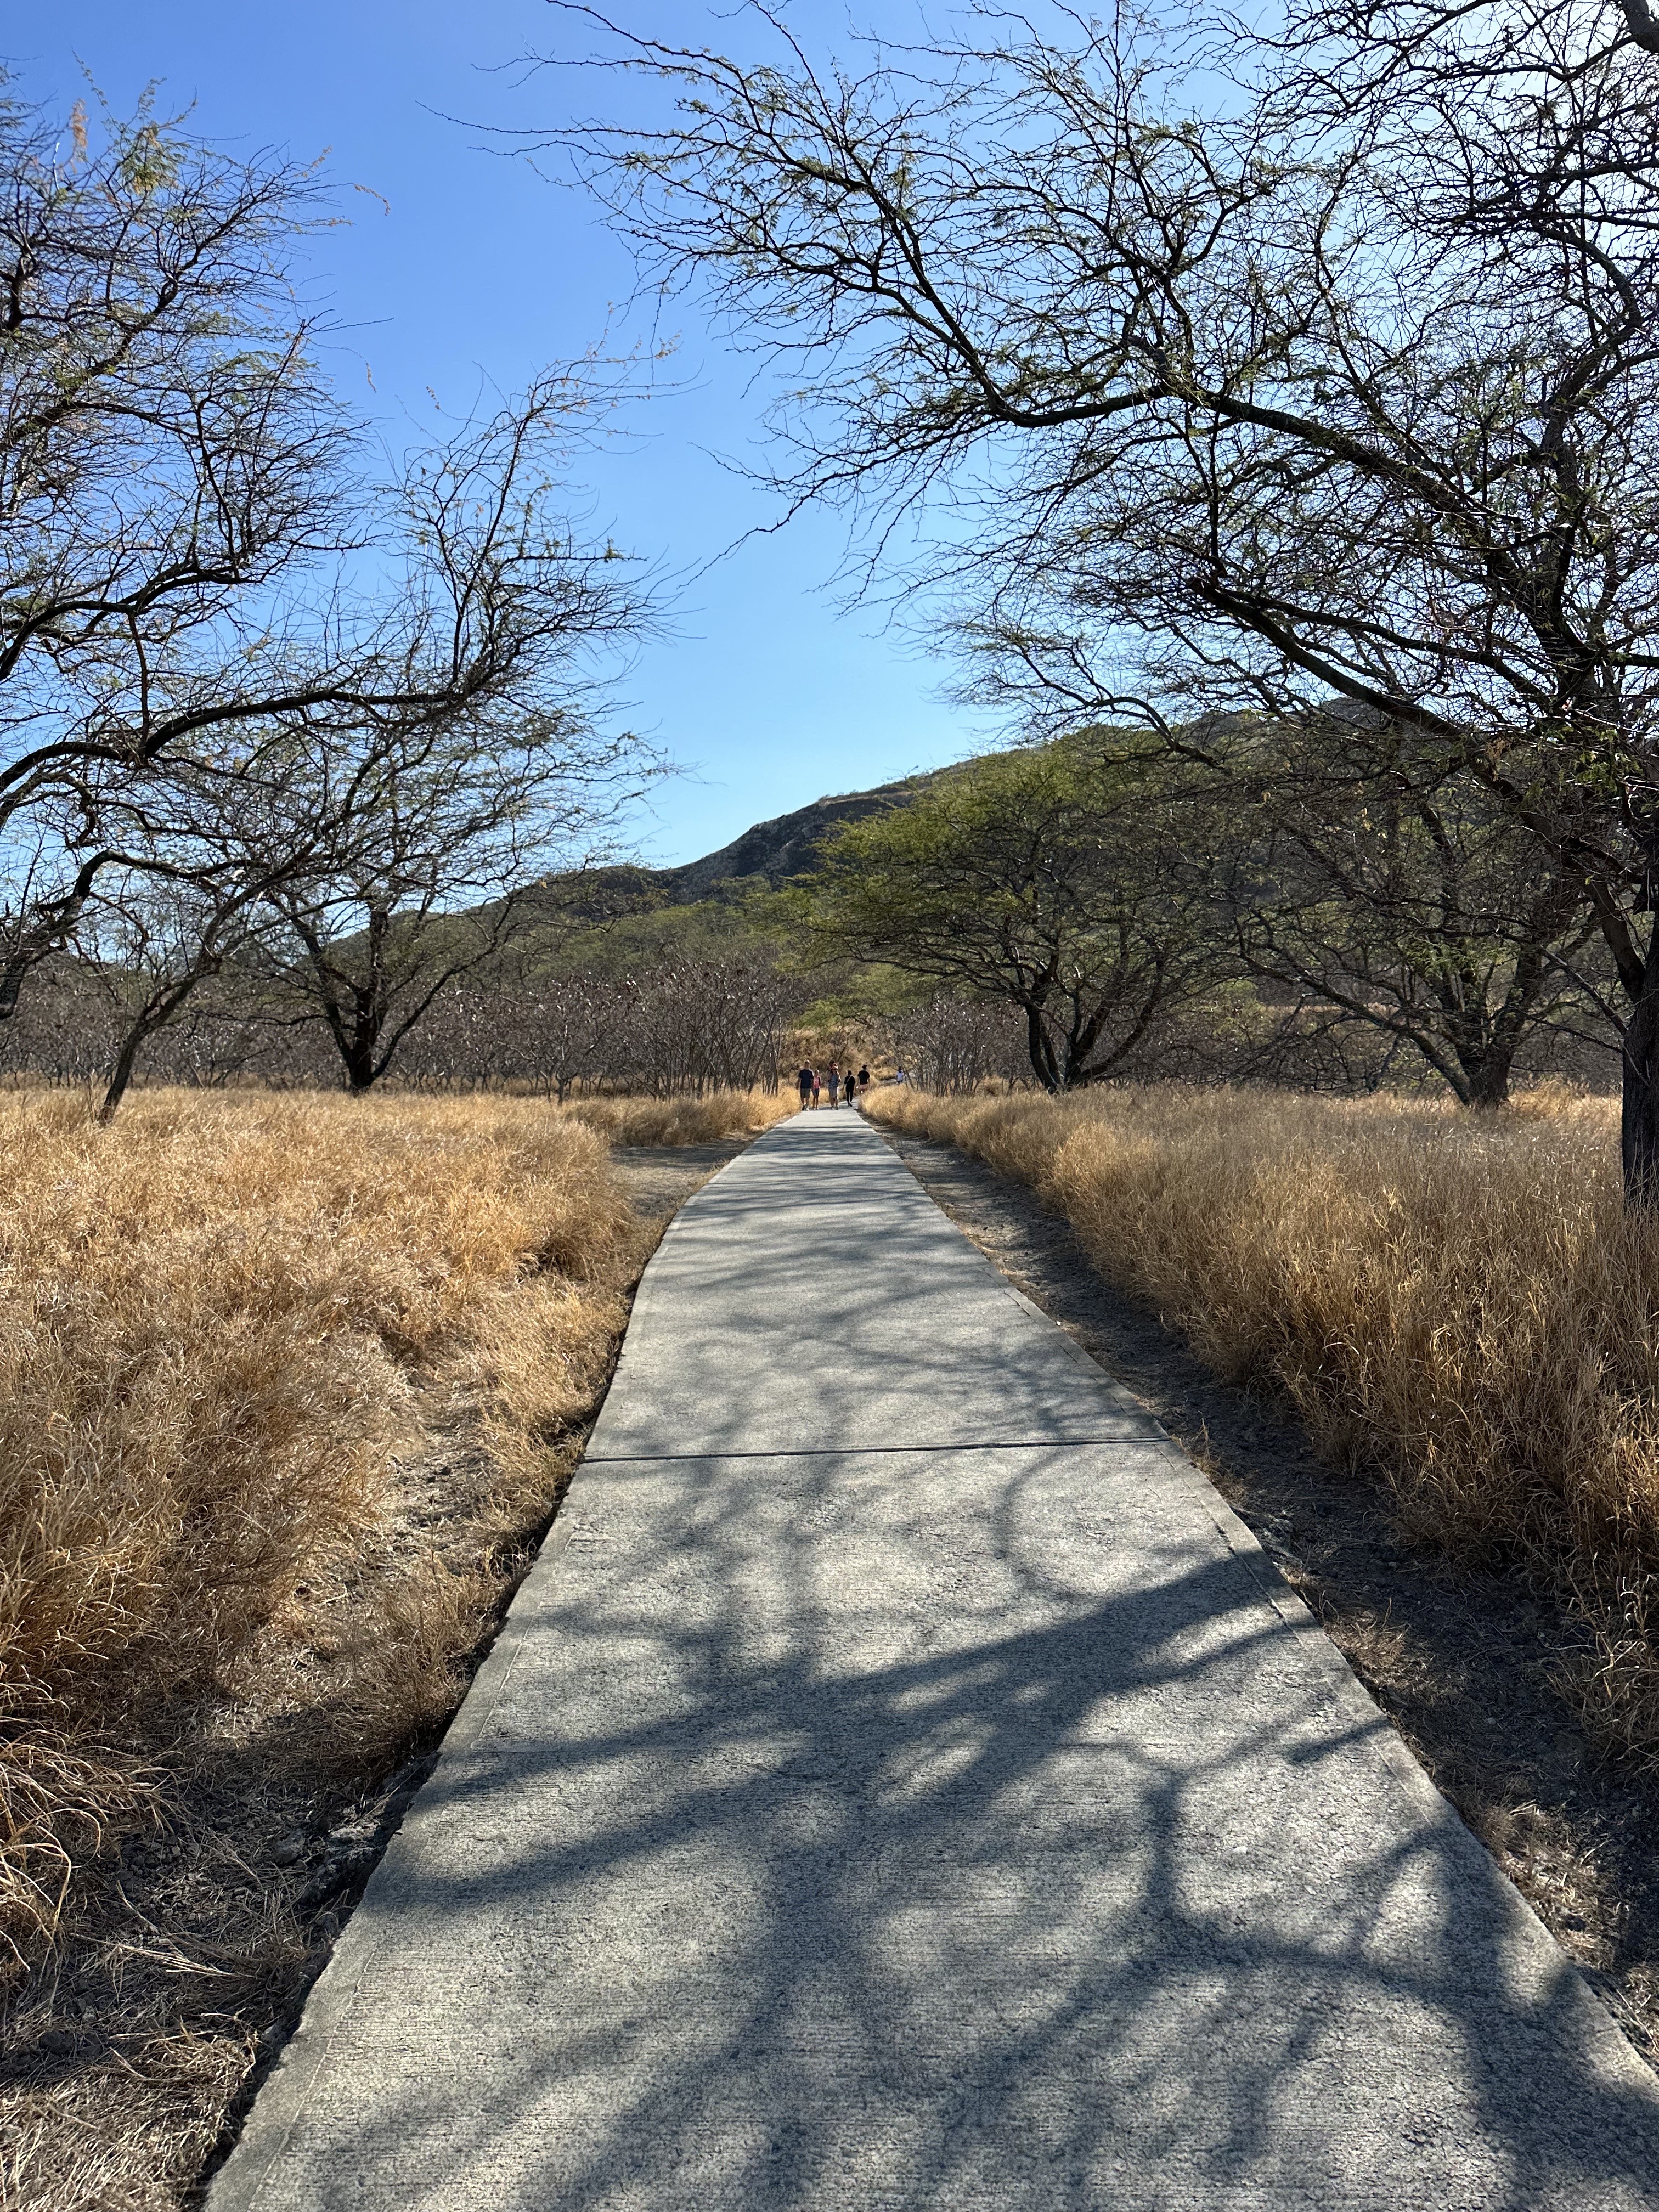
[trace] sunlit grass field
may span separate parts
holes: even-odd
[[[611,1146],[681,1146],[752,1132],[793,1103],[744,1091],[692,1100],[379,1097],[143,1089],[101,1129],[82,1095],[27,1089],[0,1094],[0,1151],[9,1170],[0,1221],[0,2009],[21,2058],[0,2100],[0,2206],[170,2208],[189,2191],[269,2021],[289,2012],[326,1948],[330,1923],[295,1915],[301,1879],[270,1862],[270,1822],[337,1820],[441,1728],[560,1494],[620,1343],[629,1291],[658,1231],[630,1206]]]
[[[701,1097],[595,1097],[567,1103],[564,1114],[603,1134],[612,1144],[623,1146],[681,1146],[710,1142],[744,1128],[766,1128],[796,1110],[797,1099],[793,1088],[769,1093],[762,1090],[713,1091]]]

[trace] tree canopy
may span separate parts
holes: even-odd
[[[1031,1070],[1053,1091],[1091,1083],[1123,1068],[1161,1022],[1217,983],[1219,927],[1208,854],[1194,861],[1191,809],[1163,764],[1110,758],[1092,732],[977,760],[932,780],[905,804],[842,827],[819,848],[817,871],[795,893],[796,908],[819,951],[880,961],[972,996],[1010,1000],[1024,1014]]]
[[[319,883],[331,866],[357,863],[400,788],[460,757],[559,759],[539,793],[583,812],[580,770],[615,764],[581,714],[603,652],[639,632],[647,613],[633,566],[574,531],[562,501],[569,455],[607,398],[594,364],[544,372],[516,399],[401,456],[374,455],[366,427],[343,410],[317,360],[320,324],[304,309],[300,242],[326,207],[317,177],[276,155],[235,158],[144,104],[131,119],[76,108],[64,129],[14,99],[0,100],[0,1019],[9,1014],[29,974],[85,926],[101,882],[118,885],[124,912],[143,878],[167,884],[173,915],[245,908],[250,890]]]

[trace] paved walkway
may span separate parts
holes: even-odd
[[[604,1417],[550,1543],[212,2194],[211,2212],[1542,2212],[1659,2207],[1659,2093],[1577,1976],[1425,1780],[1242,1526],[1151,1420],[989,1268],[860,1119],[824,1110],[782,1124],[688,1203],[647,1273]]]

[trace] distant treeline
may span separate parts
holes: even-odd
[[[559,1100],[604,1091],[699,1097],[720,1089],[773,1088],[801,1060],[874,1059],[933,1091],[954,1094],[990,1085],[1035,1088],[1026,1013],[1016,1005],[940,992],[901,1008],[848,991],[815,998],[813,981],[754,954],[667,959],[634,975],[582,972],[487,984],[460,981],[441,990],[403,1039],[386,1081],[400,1088],[439,1091],[508,1088]],[[1153,1027],[1121,1065],[1121,1079],[1278,1085],[1355,1097],[1434,1080],[1415,1053],[1339,1006],[1300,997],[1272,1003],[1254,987],[1227,988]],[[196,994],[177,1018],[148,1039],[138,1081],[212,1089],[246,1085],[335,1090],[348,1086],[342,1055],[325,1018],[214,990]],[[126,1032],[133,979],[64,959],[44,971],[0,1036],[0,1079],[78,1087],[103,1085]],[[1530,1040],[1517,1075],[1567,1073],[1601,1089],[1616,1079],[1613,1042],[1542,1032]]]
[[[805,1000],[801,986],[757,961],[681,960],[654,968],[638,979],[580,973],[501,985],[458,981],[441,989],[399,1042],[391,1079],[416,1088],[522,1087],[560,1100],[587,1090],[626,1089],[660,1096],[776,1085]],[[254,993],[229,987],[196,994],[177,1018],[147,1040],[141,1080],[216,1088],[251,1081],[280,1086],[343,1088],[349,1076],[326,1015],[259,1001]],[[126,1031],[133,979],[64,961],[40,979],[0,1037],[0,1067],[11,1074],[74,1085],[103,1083]]]

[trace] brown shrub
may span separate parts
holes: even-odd
[[[1618,1177],[1617,1105],[1555,1087],[1525,1095],[1506,1113],[1474,1116],[1447,1104],[1146,1086],[1066,1098],[946,1099],[893,1091],[872,1095],[875,1118],[957,1145],[1032,1187],[1070,1219],[1103,1275],[1152,1304],[1216,1370],[1290,1398],[1327,1454],[1384,1483],[1405,1530],[1465,1565],[1516,1565],[1571,1593],[1594,1637],[1595,1658],[1564,1657],[1592,1723],[1606,1741],[1659,1765],[1659,1660],[1649,1625],[1659,1568],[1659,1225],[1624,1213]]]

